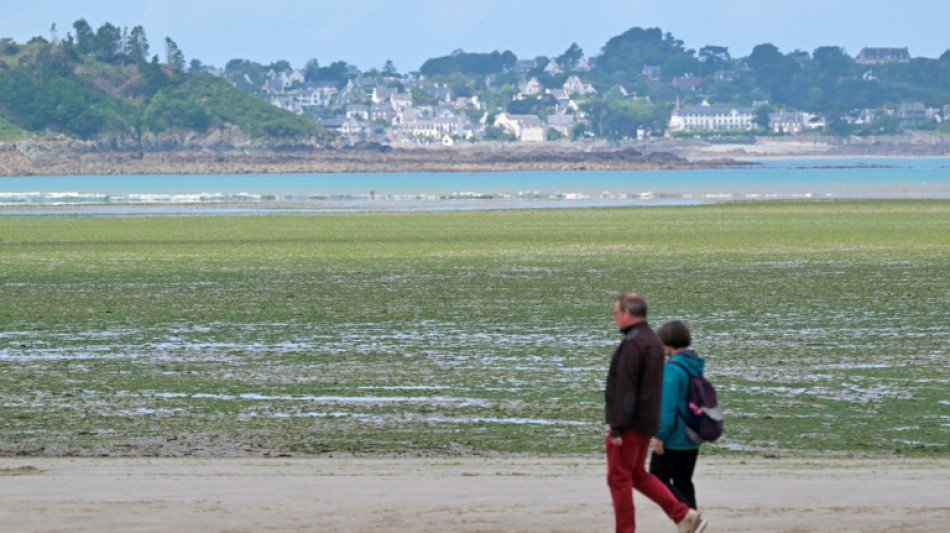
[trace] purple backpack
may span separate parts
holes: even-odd
[[[684,419],[686,432],[689,439],[695,443],[700,444],[717,440],[723,433],[723,414],[718,404],[717,396],[714,386],[702,375],[694,376],[686,366],[674,360],[669,361],[683,369],[689,378],[687,397],[687,409],[679,412]]]

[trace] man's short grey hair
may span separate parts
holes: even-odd
[[[646,300],[636,292],[622,292],[617,298],[620,308],[628,310],[633,316],[646,318],[648,309]]]

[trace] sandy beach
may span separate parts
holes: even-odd
[[[395,532],[587,532],[612,530],[612,516],[600,457],[391,458],[340,456],[334,457],[257,459],[73,458],[0,458],[0,530],[12,532]],[[821,532],[844,531],[879,532],[921,532],[942,530],[950,520],[950,460],[709,458],[703,457],[696,475],[699,504],[710,521],[709,532]],[[676,531],[659,508],[638,494],[637,503],[638,532]]]

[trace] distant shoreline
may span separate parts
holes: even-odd
[[[15,152],[0,153],[0,175],[78,175],[304,173],[451,172],[479,172],[537,170],[565,171],[588,170],[644,170],[729,167],[751,164],[727,158],[693,161],[667,153],[643,153],[634,149],[588,152],[546,150],[486,152],[467,150],[435,149],[397,149],[389,151],[344,149],[340,150],[302,150],[284,151],[268,150],[240,151],[108,152],[68,153],[31,157]]]
[[[596,142],[582,143],[558,142],[538,144],[514,143],[491,143],[461,144],[451,147],[391,147],[374,144],[334,149],[299,146],[253,145],[221,148],[190,145],[167,151],[116,150],[93,143],[65,139],[0,143],[0,176],[61,175],[317,173],[434,172],[462,172],[694,169],[740,167],[777,159],[922,157],[950,157],[950,142],[941,136],[922,134],[878,138],[760,137],[749,143],[721,143],[692,139],[655,139],[617,143]]]

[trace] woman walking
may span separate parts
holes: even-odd
[[[690,348],[691,336],[687,326],[683,321],[675,320],[662,325],[656,332],[664,346],[664,351],[668,359],[664,369],[660,427],[653,444],[653,452],[650,462],[650,472],[661,480],[679,500],[692,509],[697,510],[695,491],[692,479],[700,446],[688,437],[682,413],[687,409],[688,386],[690,377],[703,375],[705,360]]]

